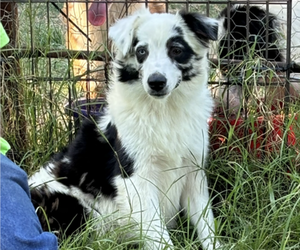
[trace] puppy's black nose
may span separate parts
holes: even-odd
[[[151,89],[157,92],[158,92],[164,89],[166,85],[167,81],[166,77],[163,75],[159,73],[155,73],[151,75],[150,76],[148,79],[148,84]]]

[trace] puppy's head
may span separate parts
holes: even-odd
[[[175,15],[169,14],[152,14],[146,9],[137,12],[133,15],[120,20],[111,27],[109,32],[109,36],[112,40],[116,49],[115,65],[117,69],[116,73],[119,81],[131,84],[138,84],[142,83],[144,90],[151,96],[155,98],[162,98],[166,97],[183,82],[192,81],[194,77],[199,77],[203,71],[207,71],[207,56],[209,40],[216,40],[218,37],[218,21],[195,13],[189,13],[181,12]]]

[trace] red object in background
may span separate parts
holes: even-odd
[[[258,117],[253,121],[249,121],[245,122],[244,118],[236,118],[214,117],[210,118],[208,122],[210,131],[211,148],[214,150],[219,149],[222,145],[226,145],[230,150],[234,150],[240,152],[238,145],[234,146],[225,143],[234,135],[234,140],[240,140],[253,153],[258,157],[260,157],[262,152],[273,152],[279,150],[283,139],[285,129],[284,119],[284,115],[273,115],[266,119],[262,116]],[[292,124],[287,132],[287,146],[296,146],[296,138]],[[294,120],[298,120],[296,116]],[[249,143],[245,141],[249,139]]]

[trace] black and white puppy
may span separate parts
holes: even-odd
[[[280,23],[276,16],[260,6],[256,6],[240,4],[234,4],[222,10],[218,19],[219,21],[219,34],[220,40],[218,46],[218,54],[221,59],[247,60],[255,58],[259,58],[262,59],[262,65],[268,61],[275,61],[280,62],[284,61],[284,56],[282,52],[282,37]],[[227,86],[214,86],[213,94],[216,99],[217,106],[221,106],[226,105],[229,112],[233,115],[237,114],[242,106],[243,98],[242,89],[242,85],[235,85]],[[234,70],[226,67],[225,69],[229,73],[229,77],[241,78],[240,84],[243,82],[243,67]],[[226,71],[222,70],[219,78],[226,80]]]
[[[283,57],[279,45],[281,39],[280,28],[280,24],[275,15],[257,6],[251,6],[236,4],[223,10],[220,15],[220,19],[223,26],[224,33],[225,33],[220,42],[219,47],[219,54],[220,58],[226,58],[242,60],[249,57],[249,53],[253,53],[252,57],[258,56],[269,61],[283,61]]]
[[[299,64],[300,62],[300,34],[299,30],[300,24],[300,0],[287,1],[281,2],[274,1],[270,1],[266,4],[260,4],[254,0],[248,0],[249,4],[249,7],[252,7],[262,14],[262,18],[264,15],[265,23],[267,23],[268,15],[270,15],[269,22],[271,21],[270,28],[274,24],[279,36],[276,38],[280,40],[280,47],[282,50],[283,60],[285,60],[286,54],[287,43],[289,42],[287,35],[288,35],[288,29],[291,33],[291,50],[290,54],[291,60]],[[247,9],[246,5],[238,4],[240,0],[236,0],[237,5],[234,5],[237,10],[240,8],[245,10],[245,8]],[[291,19],[291,28],[288,24],[288,17],[292,18]],[[247,15],[247,12],[241,10],[241,14]],[[289,11],[289,4],[291,4],[291,17]],[[257,15],[255,16],[251,15],[257,19]],[[241,23],[239,20],[237,24]]]
[[[77,137],[65,151],[57,155],[29,179],[29,185],[37,187],[32,190],[32,199],[35,206],[42,206],[48,215],[49,222],[53,229],[66,228],[70,222],[69,232],[85,221],[85,217],[89,214],[99,219],[99,230],[104,231],[110,229],[105,218],[109,217],[113,225],[131,224],[136,225],[136,234],[142,232],[145,237],[145,249],[158,249],[173,248],[167,228],[174,225],[174,218],[178,212],[183,210],[189,214],[192,223],[197,229],[199,239],[205,249],[213,249],[218,245],[214,238],[214,218],[210,207],[208,186],[204,168],[209,146],[208,128],[207,121],[211,114],[213,102],[207,87],[209,63],[207,58],[209,40],[216,40],[218,33],[218,21],[213,19],[193,13],[163,14],[152,14],[146,9],[120,20],[110,28],[109,35],[116,49],[109,89],[107,96],[108,105],[104,115],[95,123],[86,121]],[[42,224],[46,221],[41,218]]]

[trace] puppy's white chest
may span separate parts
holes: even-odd
[[[188,178],[188,171],[192,171],[190,167],[179,166],[173,165],[175,166],[164,166],[164,170],[160,169],[157,175],[158,180],[155,180],[156,186],[155,187],[159,197],[160,209],[165,219],[165,223],[171,222],[181,209],[181,205],[180,203],[183,191],[186,185],[186,182]]]

